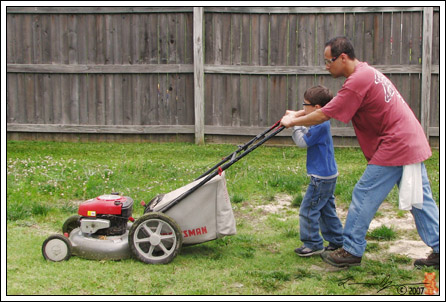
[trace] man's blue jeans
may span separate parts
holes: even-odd
[[[359,257],[363,256],[366,246],[366,242],[365,237],[371,222],[376,212],[383,201],[395,185],[399,185],[403,170],[402,166],[386,166],[368,165],[363,175],[356,185],[353,191],[352,198],[344,228],[344,249],[353,255]],[[429,181],[427,175],[425,165],[422,163],[423,201],[422,209],[412,208],[411,212],[415,220],[417,230],[422,240],[437,253],[439,252],[439,213],[437,205],[433,199]]]
[[[334,194],[337,178],[328,179],[321,179],[312,177],[299,211],[300,237],[305,246],[313,250],[319,250],[323,249],[323,240],[319,233],[320,230],[324,239],[333,244],[339,246],[343,246],[342,224],[336,213],[335,200]]]

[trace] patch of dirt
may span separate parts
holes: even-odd
[[[277,214],[281,211],[285,209],[285,210],[290,208],[291,206],[292,197],[288,195],[284,194],[279,194],[275,196],[275,199],[273,203],[265,205],[260,205],[255,208],[262,210],[264,212],[273,214]]]
[[[369,232],[384,225],[393,229],[398,232],[398,239],[394,241],[387,241],[379,245],[384,245],[388,246],[386,252],[388,253],[404,255],[412,259],[425,258],[432,250],[420,238],[417,240],[413,240],[410,235],[417,231],[414,219],[411,213],[408,210],[403,217],[398,217],[396,212],[391,204],[385,202],[380,206],[379,211],[382,215],[373,219],[369,227]],[[337,208],[338,215],[344,224],[348,213],[348,209]],[[373,258],[377,256],[366,252],[366,256]]]
[[[419,237],[417,240],[413,240],[413,234],[416,233],[416,228],[413,216],[409,211],[402,217],[398,217],[393,205],[385,202],[379,208],[380,215],[372,220],[369,228],[369,232],[384,225],[388,227],[391,227],[398,232],[398,239],[393,241],[386,241],[378,244],[384,248],[387,248],[386,253],[405,255],[410,258],[414,259],[426,257],[431,251],[431,248],[425,245]],[[277,214],[291,208],[292,197],[286,194],[278,194],[270,204],[256,206],[255,208],[266,214]],[[348,211],[349,210],[337,206],[337,213],[344,226]],[[375,258],[380,257],[377,252],[376,254],[367,253],[365,257]],[[266,215],[262,215],[261,219],[266,217]]]

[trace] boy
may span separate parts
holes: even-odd
[[[333,251],[343,246],[343,230],[341,222],[336,213],[335,200],[334,193],[338,174],[336,162],[334,156],[334,150],[329,121],[307,128],[302,126],[298,127],[294,127],[292,137],[297,146],[307,148],[307,172],[311,179],[310,183],[304,198],[300,207],[299,215],[300,229],[300,238],[304,245],[294,250],[298,255],[304,257],[322,253],[325,250],[329,251]],[[304,94],[304,101],[303,105],[304,109],[300,111],[300,115],[306,115],[326,105],[333,97],[332,93],[324,86],[318,85],[307,90]],[[323,240],[319,233],[319,228],[325,240],[330,244],[324,249]]]

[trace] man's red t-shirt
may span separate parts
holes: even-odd
[[[422,162],[431,156],[431,150],[421,125],[408,105],[388,78],[365,62],[360,62],[356,67],[354,72],[348,77],[342,87],[331,101],[320,110],[329,117],[348,123],[351,119],[360,146],[369,164],[385,166],[399,166]]]

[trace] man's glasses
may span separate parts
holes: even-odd
[[[334,62],[337,58],[339,58],[341,54],[340,55],[333,57],[330,59],[325,59],[325,65],[329,65]]]

